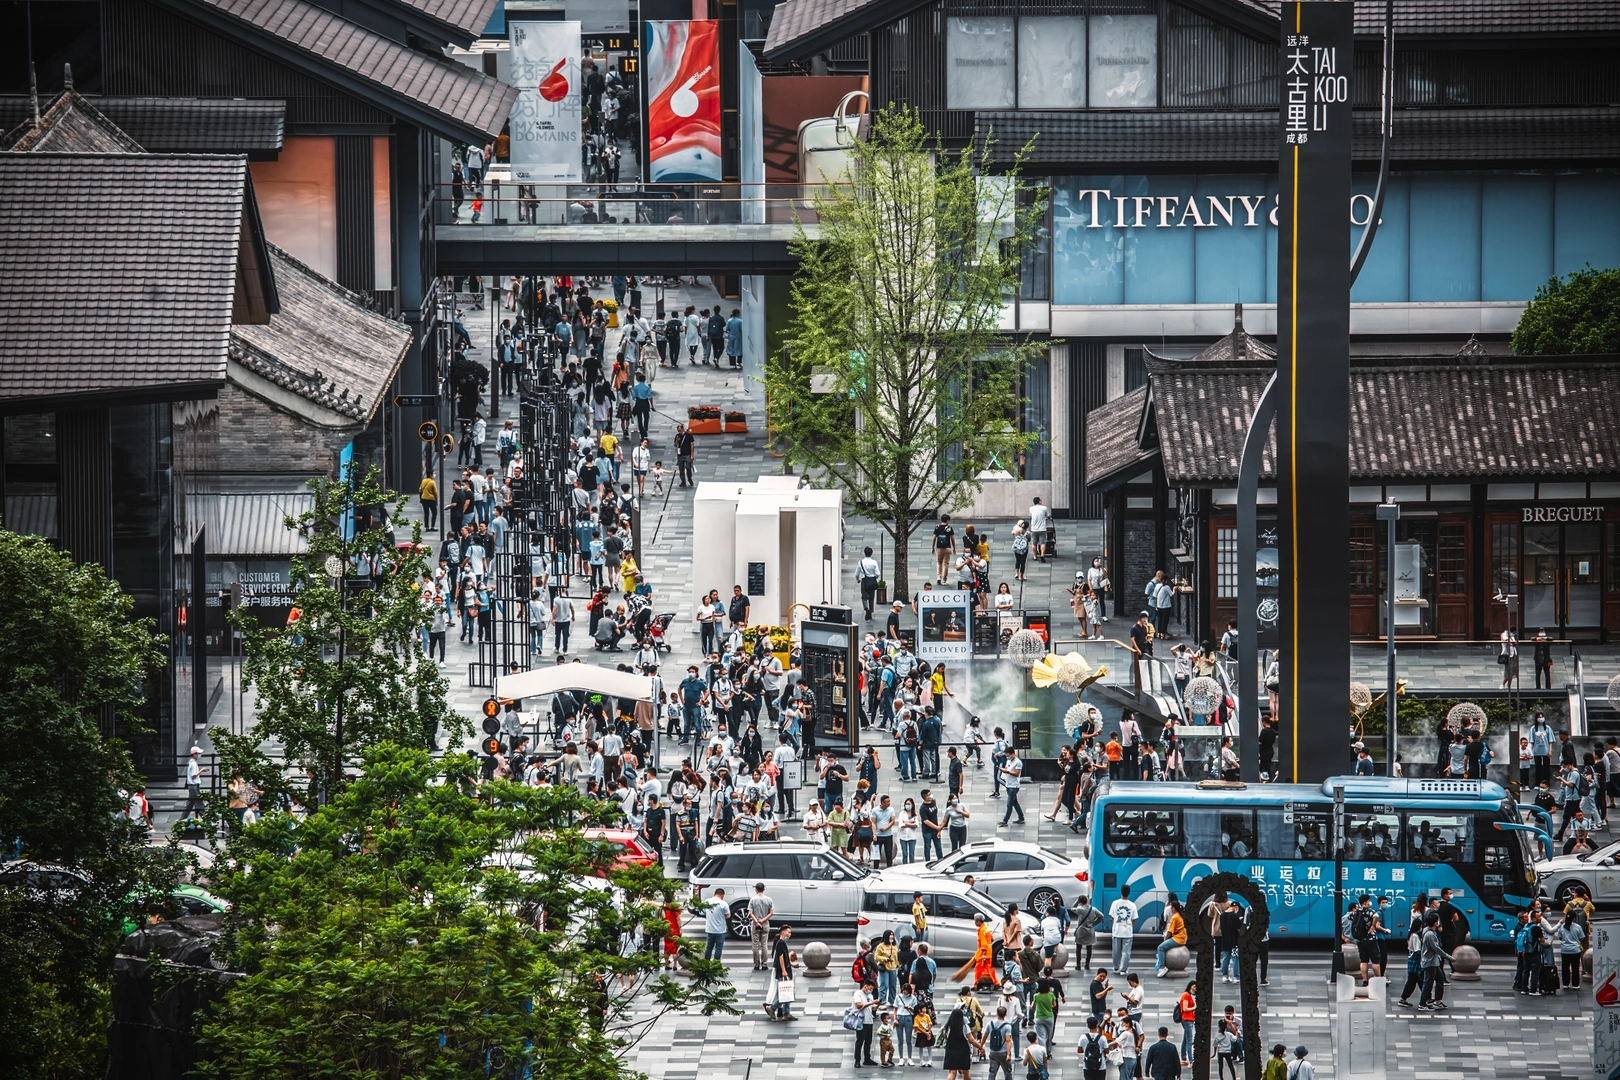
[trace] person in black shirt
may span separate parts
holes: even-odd
[[[693,465],[695,453],[695,438],[685,425],[678,425],[674,442],[680,486],[684,487],[693,486]]]
[[[963,783],[964,765],[958,754],[957,748],[953,746],[948,751],[949,762],[948,769],[948,791],[950,795],[960,797],[962,793]]]
[[[1449,952],[1465,942],[1470,931],[1470,925],[1465,915],[1451,900],[1452,892],[1451,888],[1442,888],[1441,899],[1438,909],[1440,920],[1439,933],[1443,948]]]
[[[1130,627],[1130,646],[1137,660],[1153,656],[1153,651],[1149,628],[1151,616],[1149,612],[1141,611],[1137,621]],[[1142,672],[1140,663],[1133,663],[1134,688],[1138,694],[1142,689]]]
[[[1272,773],[1274,761],[1276,743],[1278,735],[1278,719],[1274,717],[1267,717],[1264,722],[1259,737],[1259,751],[1260,771],[1263,779],[1269,779]]]
[[[933,531],[932,545],[936,562],[937,580],[938,585],[945,585],[947,572],[954,561],[956,544],[954,532],[949,515],[941,515],[939,522]]]
[[[919,808],[919,818],[924,846],[923,858],[925,862],[929,860],[929,853],[932,848],[935,858],[943,858],[943,851],[940,836],[943,827],[938,814],[938,804],[934,801],[930,790],[925,789],[921,793],[921,802]]]
[[[791,982],[793,978],[793,970],[791,953],[788,942],[791,936],[791,927],[785,925],[780,928],[773,949],[771,965],[774,978],[778,983],[785,981]],[[771,995],[774,1019],[791,1021],[798,1018],[791,1013],[790,1004],[778,1000],[779,994]]]
[[[750,604],[748,599],[743,593],[741,585],[736,585],[728,609],[728,617],[733,629],[740,629],[746,626],[749,618]]]
[[[893,604],[886,621],[886,631],[890,638],[898,640],[900,636],[901,615],[903,606],[902,602],[897,600]]]

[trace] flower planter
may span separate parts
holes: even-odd
[[[749,430],[746,420],[724,420],[722,430],[726,433],[745,433]]]
[[[716,417],[715,419],[689,419],[687,427],[692,434],[722,434],[722,421]]]

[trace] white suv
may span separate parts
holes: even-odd
[[[699,898],[719,887],[725,890],[732,933],[737,938],[748,939],[750,923],[745,909],[757,883],[763,883],[776,911],[775,921],[792,925],[817,924],[847,928],[859,913],[863,891],[860,882],[870,873],[815,840],[782,840],[710,845],[689,878]]]

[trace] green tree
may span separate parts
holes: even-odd
[[[694,979],[680,985],[660,971],[666,906],[674,903],[680,883],[655,868],[615,871],[611,845],[587,840],[581,829],[604,812],[572,786],[532,788],[499,780],[475,789],[476,765],[461,754],[435,763],[424,750],[382,745],[369,752],[360,777],[304,820],[274,812],[241,833],[216,887],[233,902],[231,962],[244,973],[202,1032],[214,1075],[242,1080],[337,1076],[357,1080],[543,1076],[566,1080],[612,1080],[624,1074],[616,1055],[667,1009],[734,1010],[720,963],[691,958]],[[640,933],[653,949],[622,950],[625,933]],[[620,979],[636,988],[643,1008],[633,1014]]]
[[[165,849],[147,847],[147,829],[123,816],[130,792],[144,785],[121,742],[102,737],[97,716],[110,713],[127,729],[138,729],[145,680],[165,663],[160,641],[149,620],[132,620],[132,600],[95,565],[77,566],[43,539],[0,531],[0,594],[8,598],[7,618],[0,620],[0,840],[8,853],[60,871],[47,886],[20,873],[0,873],[0,1074],[21,1077],[69,1077],[101,1074],[112,962],[134,894],[165,895],[175,882],[178,864]]]
[[[1543,355],[1620,353],[1620,269],[1595,270],[1589,266],[1562,278],[1555,276],[1539,289],[1521,317],[1512,337],[1513,351],[1520,355]]]
[[[1018,166],[1004,176],[991,176],[988,150],[948,153],[925,131],[915,111],[890,106],[874,115],[870,140],[853,144],[852,184],[833,187],[815,201],[816,234],[799,227],[792,247],[801,263],[792,285],[793,314],[783,348],[766,366],[772,424],[792,460],[843,486],[857,513],[879,521],[895,540],[894,588],[909,593],[907,540],[933,510],[959,505],[979,489],[986,470],[1018,471],[1020,457],[1037,439],[1018,429],[1019,375],[1041,345],[998,333],[1004,301],[1016,295],[1020,262],[1045,211],[1043,194],[1020,180]]]
[[[434,730],[459,739],[471,734],[470,722],[448,709],[446,678],[420,648],[419,634],[429,617],[419,594],[428,565],[419,522],[411,525],[410,544],[396,547],[383,510],[389,504],[400,519],[401,497],[382,491],[375,466],[360,478],[351,471],[338,481],[313,480],[314,508],[286,524],[307,536],[307,552],[293,559],[291,575],[299,615],[285,628],[261,628],[249,618],[233,618],[245,637],[244,679],[258,692],[254,729],[242,737],[218,728],[211,731],[227,776],[238,771],[274,802],[285,792],[307,806],[341,789],[344,763],[358,762],[367,749],[384,742],[426,746]],[[282,765],[266,752],[278,748],[286,763],[302,763],[312,773],[309,784],[290,789]]]

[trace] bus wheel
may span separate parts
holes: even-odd
[[[1028,898],[1026,907],[1038,915],[1043,916],[1057,904],[1061,899],[1057,891],[1048,887],[1042,887],[1033,891]]]

